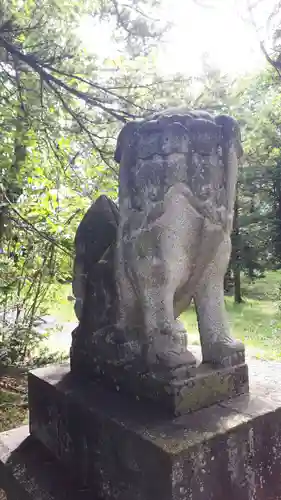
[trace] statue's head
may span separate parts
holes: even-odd
[[[243,152],[241,141],[241,134],[239,125],[237,121],[228,115],[223,115],[213,116],[208,112],[201,110],[189,110],[185,108],[172,108],[155,113],[149,116],[144,120],[131,122],[125,125],[118,136],[114,159],[120,164],[124,151],[128,152],[136,146],[139,138],[144,137],[147,142],[147,133],[153,142],[153,133],[162,132],[171,132],[171,125],[174,127],[172,132],[175,136],[182,135],[184,127],[189,135],[196,135],[204,130],[211,135],[217,135],[220,142],[225,142],[234,141],[236,148],[237,159],[241,159]],[[182,126],[176,128],[176,124]]]

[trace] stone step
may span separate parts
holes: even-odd
[[[40,442],[30,436],[28,426],[23,426],[0,434],[0,500],[93,500],[93,494],[86,490],[79,489],[72,481],[69,473]]]

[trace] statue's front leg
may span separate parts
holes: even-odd
[[[231,248],[230,238],[227,235],[220,245],[214,259],[207,267],[199,283],[194,297],[201,342],[203,362],[229,366],[243,363],[245,359],[245,350],[244,345],[241,341],[233,339],[230,334],[230,331],[225,309],[223,281],[227,267]]]
[[[195,365],[195,359],[191,353],[187,352],[185,338],[186,333],[183,327],[174,317],[174,306],[173,302],[175,290],[182,277],[188,272],[188,258],[184,246],[179,237],[177,229],[155,224],[151,227],[141,230],[135,242],[135,258],[127,263],[136,271],[134,273],[139,305],[143,312],[143,321],[142,342],[145,355],[149,365],[158,364],[172,370],[184,365],[188,366]]]

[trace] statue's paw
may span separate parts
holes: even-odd
[[[239,340],[234,339],[230,337],[226,337],[218,341],[202,346],[203,363],[208,363],[217,364],[224,367],[233,366],[245,363],[245,347],[243,343]]]
[[[186,350],[188,345],[188,336],[185,328],[179,319],[175,320],[174,329],[174,337],[176,340],[176,341],[180,343],[184,350]]]
[[[183,324],[177,319],[171,323],[167,321],[155,328],[155,335],[151,334],[156,338],[160,331],[161,334],[161,338],[165,342],[171,338],[173,343],[180,346],[185,350],[187,346],[187,333],[185,328]]]
[[[159,333],[152,338],[151,339],[151,343],[148,349],[147,356],[147,360],[150,370],[156,373],[160,373],[170,379],[185,379],[195,374],[197,361],[193,354],[186,349],[178,339],[174,340],[172,336],[164,335]]]
[[[164,353],[158,353],[156,357],[156,361],[155,365],[156,372],[160,371],[162,375],[168,379],[173,380],[184,380],[191,377],[195,375],[197,362],[195,358],[192,353],[186,350],[185,352],[175,350],[171,350]]]
[[[186,365],[190,366],[192,365],[196,365],[196,359],[193,354],[189,351],[184,351],[176,349],[177,345],[175,348],[171,347],[171,349],[167,351],[157,354],[156,357],[157,362],[162,365],[167,367],[168,369],[173,370],[182,367]]]

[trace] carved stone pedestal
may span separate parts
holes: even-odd
[[[219,367],[201,363],[200,355],[194,356],[196,363],[190,370],[189,376],[182,379],[173,379],[168,372],[145,370],[143,359],[139,356],[131,356],[130,360],[126,359],[126,344],[112,342],[113,330],[110,328],[107,336],[104,331],[100,336],[96,333],[91,342],[86,342],[82,331],[76,336],[82,340],[81,345],[76,342],[72,344],[71,369],[74,376],[78,376],[86,380],[95,380],[102,385],[106,384],[111,389],[126,393],[131,398],[141,400],[150,405],[162,406],[164,412],[168,413],[172,416],[177,416],[194,411],[248,392],[249,388],[248,375],[248,367],[245,363],[244,353],[240,353],[240,357],[233,366]],[[193,356],[194,348],[189,352]],[[106,339],[110,336],[110,342]]]
[[[259,362],[252,374],[251,395],[242,395],[225,402],[176,418],[172,418],[149,403],[137,401],[89,382],[81,381],[71,375],[68,365],[56,366],[37,370],[29,376],[29,396],[31,437],[26,440],[18,431],[2,435],[2,446],[0,476],[0,486],[6,493],[8,500],[47,499],[87,500],[96,498],[126,500],[254,500],[281,500],[281,392],[276,385],[274,370],[271,377],[268,369],[263,373],[265,364]]]

